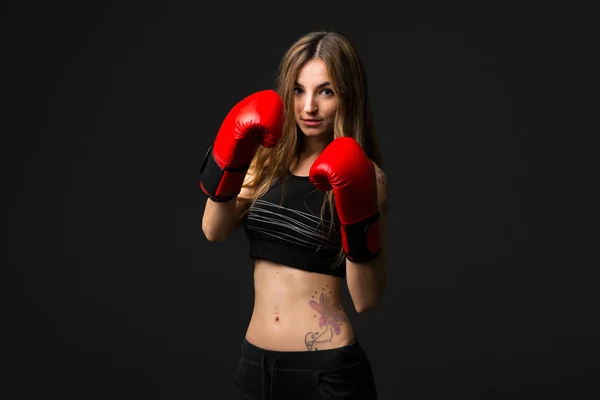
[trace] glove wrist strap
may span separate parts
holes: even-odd
[[[207,152],[203,163],[201,167],[201,172],[200,187],[203,194],[216,202],[226,202],[234,198],[240,193],[243,182],[250,165],[234,168],[221,168],[217,163],[213,154],[213,145],[211,145]]]
[[[364,262],[373,260],[379,255],[382,249],[379,226],[380,213],[378,211],[370,217],[358,222],[342,226],[342,240],[347,259],[351,261]]]

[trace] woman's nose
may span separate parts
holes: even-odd
[[[317,109],[317,105],[312,96],[307,96],[305,102],[304,108],[304,112],[309,113],[314,113]]]

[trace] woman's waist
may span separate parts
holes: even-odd
[[[354,339],[354,330],[348,317],[342,308],[321,312],[316,309],[311,308],[312,311],[304,312],[297,310],[288,313],[285,309],[274,310],[270,308],[255,307],[246,336],[253,343],[266,349],[285,351],[301,351],[336,348],[350,344]]]

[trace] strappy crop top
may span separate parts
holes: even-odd
[[[345,258],[339,261],[338,256],[341,246],[341,241],[339,220],[334,208],[334,223],[331,227],[331,215],[328,202],[326,202],[323,214],[323,222],[321,222],[321,210],[325,197],[325,193],[317,189],[308,177],[291,175],[285,181],[283,187],[283,200],[281,182],[274,183],[267,193],[256,201],[244,219],[243,226],[250,243],[250,257],[254,259],[264,259],[302,270],[339,277],[346,277]]]

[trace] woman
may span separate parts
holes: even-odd
[[[380,168],[380,158],[362,63],[352,42],[337,32],[312,32],[298,39],[285,54],[280,65],[277,91],[266,90],[250,95],[235,106],[226,117],[204,162],[200,187],[208,197],[203,218],[203,231],[209,241],[224,241],[236,227],[243,225],[250,241],[250,255],[255,261],[254,277],[255,297],[253,313],[242,346],[237,383],[244,399],[377,399],[370,363],[356,337],[341,301],[341,290],[345,279],[355,308],[360,314],[377,306],[386,286],[384,263],[384,243],[387,185],[385,175]]]

